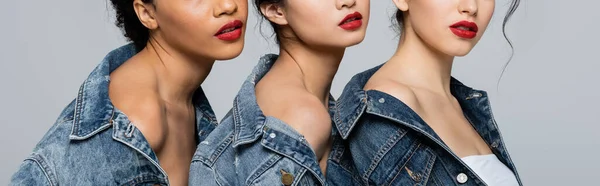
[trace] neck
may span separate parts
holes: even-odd
[[[344,54],[345,48],[312,48],[303,43],[295,41],[289,41],[285,42],[282,42],[280,49],[280,55],[276,63],[278,63],[290,70],[296,71],[298,73],[292,73],[298,75],[302,80],[307,91],[320,99],[324,105],[328,105],[330,91],[333,79],[338,69]]]
[[[191,101],[195,91],[199,88],[201,84],[209,74],[215,61],[201,57],[192,57],[177,51],[169,46],[159,38],[151,38],[144,50],[140,51],[140,53],[150,59],[150,65],[157,75],[156,77],[158,93],[162,99],[168,103],[179,104],[189,104]]]
[[[413,29],[403,29],[408,32],[404,32],[399,42],[398,47],[395,53],[385,66],[390,69],[395,79],[408,85],[421,88],[442,94],[451,95],[450,90],[451,73],[454,57],[442,53],[436,50],[432,47],[428,45],[419,37],[413,32],[409,31]]]

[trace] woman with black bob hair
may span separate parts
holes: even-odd
[[[342,149],[341,139],[333,129],[332,117],[335,101],[330,95],[330,87],[343,57],[346,48],[360,43],[365,36],[369,13],[370,0],[255,0],[254,3],[261,14],[273,27],[279,46],[279,54],[268,54],[262,57],[237,94],[231,112],[225,116],[221,123],[199,146],[190,169],[190,185],[346,185],[356,185],[355,173],[347,154]]]

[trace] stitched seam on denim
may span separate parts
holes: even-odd
[[[148,155],[143,152],[139,149],[130,144],[125,141],[120,139],[113,136],[113,139],[120,142],[133,149],[139,153],[146,158],[147,158],[147,160],[151,162],[155,167],[159,169],[159,170],[163,175],[166,179],[167,181],[167,185],[169,185],[167,174],[162,167],[160,167],[159,163],[155,161]]]
[[[203,157],[202,159],[198,160],[199,159],[194,159],[192,160],[190,165],[197,163],[202,164],[199,166],[205,166],[207,170],[208,169],[212,171],[211,173],[212,173],[214,181],[218,184],[216,185],[222,186],[223,184],[219,182],[220,180],[218,176],[217,177],[217,172],[215,168],[215,167],[209,165]],[[190,173],[190,177],[192,176]],[[191,166],[190,166],[191,168],[193,167]]]
[[[458,184],[455,179],[451,179],[453,178],[456,176],[452,175],[452,174],[446,166],[444,162],[442,161],[440,161],[441,164],[445,171],[448,175],[449,176],[454,184],[454,185],[458,185]]]
[[[435,185],[438,186],[443,186],[437,177],[437,176],[433,177],[432,178],[432,179]]]
[[[341,118],[342,116],[339,106],[338,105],[340,104],[336,104],[335,111],[337,115],[338,116],[334,117],[335,121],[341,125],[340,131],[343,139],[346,139],[349,135],[351,131],[355,126],[358,121],[358,118],[363,114],[367,104],[367,95],[365,91],[361,100],[362,107],[361,105],[360,111],[356,110],[353,113],[353,114],[347,122],[353,121],[350,125],[346,125],[343,119]]]
[[[332,149],[329,159],[332,160],[337,163],[340,163],[342,157],[345,150],[344,148],[343,141],[343,140],[338,139],[334,138],[333,141]]]
[[[87,79],[80,87],[77,98],[76,99],[76,105],[74,111],[74,117],[73,124],[71,132],[72,135],[78,136],[79,134],[78,129],[81,115],[83,104],[84,103],[82,103],[84,99],[83,91],[85,88],[86,83],[87,85]]]
[[[502,148],[507,157],[509,162],[512,166],[514,170],[513,171],[513,172],[517,178],[518,181],[520,186],[522,186],[522,182],[517,171],[516,167],[509,154],[505,144],[500,130],[498,125],[495,120],[494,117],[492,109],[491,102],[488,97],[487,92],[484,91],[484,96],[489,99],[486,99],[489,107],[488,111],[491,117],[492,121],[495,126],[495,127],[498,132],[500,140],[500,142],[502,146]]]
[[[453,158],[459,162],[463,167],[464,168],[470,172],[473,172],[465,163],[461,161],[459,157],[454,154],[443,142],[435,138],[430,134],[426,132],[419,128],[412,126],[407,123],[403,121],[399,121],[393,118],[386,115],[382,115],[377,113],[372,113],[372,114],[391,120],[399,123],[406,126],[411,129],[427,137],[431,140],[436,143],[438,147],[442,148],[445,152],[450,154]],[[478,175],[474,174],[473,174],[475,178],[481,179]]]
[[[428,161],[427,160],[427,165],[424,173],[422,176],[424,180],[422,185],[427,185],[427,184],[429,180],[430,175],[434,165],[436,157],[434,153],[431,150],[431,149],[426,146],[424,146],[425,150],[429,155],[430,157]]]
[[[417,143],[417,147],[413,148],[410,149],[410,156],[406,159],[404,163],[401,167],[397,167],[396,169],[398,172],[396,174],[386,185],[391,185],[395,180],[401,173],[402,172],[402,168],[406,167],[406,166],[410,161],[411,159],[417,151],[421,145],[422,144],[418,141],[414,142]]]
[[[294,179],[293,184],[292,182],[291,186],[297,186],[301,183],[299,182],[306,179],[301,179],[304,178],[304,174],[305,174],[307,170],[305,169],[300,169],[300,170],[296,175],[297,179]]]
[[[376,168],[379,164],[380,162],[383,158],[395,144],[405,136],[407,132],[399,128],[398,129],[394,135],[387,139],[386,143],[377,153],[373,160],[372,160],[368,170],[365,173],[363,177],[364,180],[368,180],[372,173]]]
[[[240,124],[241,117],[239,113],[238,106],[239,97],[237,95],[236,98],[234,100],[233,110],[232,114],[233,114],[234,129],[234,134],[233,138],[236,142],[238,141],[240,137],[239,135],[241,131],[241,122]]]
[[[272,167],[279,161],[284,157],[274,154],[265,162],[261,163],[259,168],[255,170],[253,174],[249,176],[247,180],[246,181],[247,184],[257,184],[253,182],[268,170]]]
[[[212,124],[214,125],[212,126],[216,126],[218,125],[218,121],[214,116],[214,114],[213,114],[208,111],[205,110],[201,112],[202,116],[207,116],[202,118],[208,118],[209,122]]]
[[[216,182],[218,186],[223,186],[223,183],[219,182],[222,181],[218,178],[220,178],[220,175],[219,175],[217,170],[215,169],[213,168],[215,167],[209,167],[213,172],[213,174],[215,181]],[[228,182],[227,185],[229,185]]]
[[[104,130],[111,127],[112,125],[110,122],[111,121],[113,120],[115,112],[115,110],[113,107],[112,111],[110,119],[109,118],[109,123],[103,125],[95,130],[89,132],[87,131],[81,132],[88,135],[83,136],[79,136],[82,135],[78,133],[76,136],[71,135],[70,138],[76,140],[83,140],[95,135]]]
[[[219,147],[213,152],[209,158],[210,164],[210,166],[214,166],[213,165],[216,161],[227,148],[231,143],[233,140],[234,134],[230,134],[225,141],[221,143]]]
[[[290,156],[279,152],[274,149],[267,146],[262,146],[272,151],[276,152],[285,157],[290,159],[291,160],[295,162],[299,165],[305,168],[313,174],[322,185],[325,185],[325,181],[321,179],[315,171],[309,167],[298,161],[295,158],[291,157]]]
[[[32,161],[39,166],[40,170],[43,172],[46,177],[47,181],[49,182],[51,186],[58,185],[57,180],[51,179],[55,176],[54,175],[48,166],[43,163],[45,161],[40,157],[39,159],[35,157],[39,157],[40,156],[39,154],[35,154],[35,155],[25,159],[25,161],[29,160]]]
[[[352,171],[348,168],[344,166],[340,163],[337,163],[338,166],[351,175],[353,176],[351,177],[357,181],[361,179],[359,178],[357,178],[356,175],[354,175]],[[329,168],[329,165],[328,166]]]
[[[134,177],[134,178],[127,182],[120,185],[136,185],[142,183],[154,182],[153,181],[163,184],[167,184],[162,180],[161,180],[159,176],[146,174],[147,175],[142,175]]]

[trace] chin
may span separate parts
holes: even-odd
[[[342,38],[338,41],[343,41],[338,45],[341,47],[350,47],[356,45],[360,43],[365,39],[365,35],[363,34],[361,35],[357,35],[350,37]]]
[[[244,43],[242,42],[238,42],[240,43],[231,44],[228,46],[222,47],[221,49],[213,51],[211,54],[212,58],[216,60],[229,60],[238,57],[241,53],[243,49],[244,45]]]
[[[470,53],[473,48],[471,45],[460,45],[456,46],[456,45],[454,46],[447,46],[449,47],[445,49],[447,50],[442,50],[441,52],[449,56],[461,57],[465,56]]]
[[[467,55],[470,51],[466,51],[468,52],[455,52],[447,54],[450,56],[461,57],[462,57]]]

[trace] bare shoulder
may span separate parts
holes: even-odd
[[[168,130],[164,104],[160,100],[157,94],[151,89],[139,87],[125,86],[116,85],[116,86],[111,85],[109,92],[111,100],[116,108],[122,111],[128,118],[135,127],[141,131],[144,137],[149,143],[154,151],[158,152],[162,148],[168,134]]]
[[[378,77],[375,77],[370,79],[367,83],[364,88],[366,90],[377,90],[388,94],[403,102],[405,104],[414,110],[418,111],[422,110],[417,96],[413,90],[407,85],[390,79]]]
[[[281,85],[277,88],[269,88],[268,91],[257,91],[257,99],[262,110],[267,115],[275,117],[293,126],[299,126],[306,123],[317,124],[317,123],[329,125],[331,119],[328,110],[320,100],[302,88],[291,85]]]
[[[259,83],[256,88],[257,101],[261,109],[265,115],[277,118],[293,128],[305,138],[319,158],[324,156],[327,151],[332,128],[331,119],[329,112],[325,105],[316,97],[304,89],[301,82],[296,82],[292,81],[274,81],[263,83]]]
[[[257,91],[257,100],[265,115],[277,118],[293,128],[305,138],[312,148],[318,157],[323,157],[328,148],[328,141],[331,134],[332,127],[331,120],[328,110],[325,106],[319,99],[300,87],[280,84],[278,89],[272,88],[267,90],[269,92]]]

